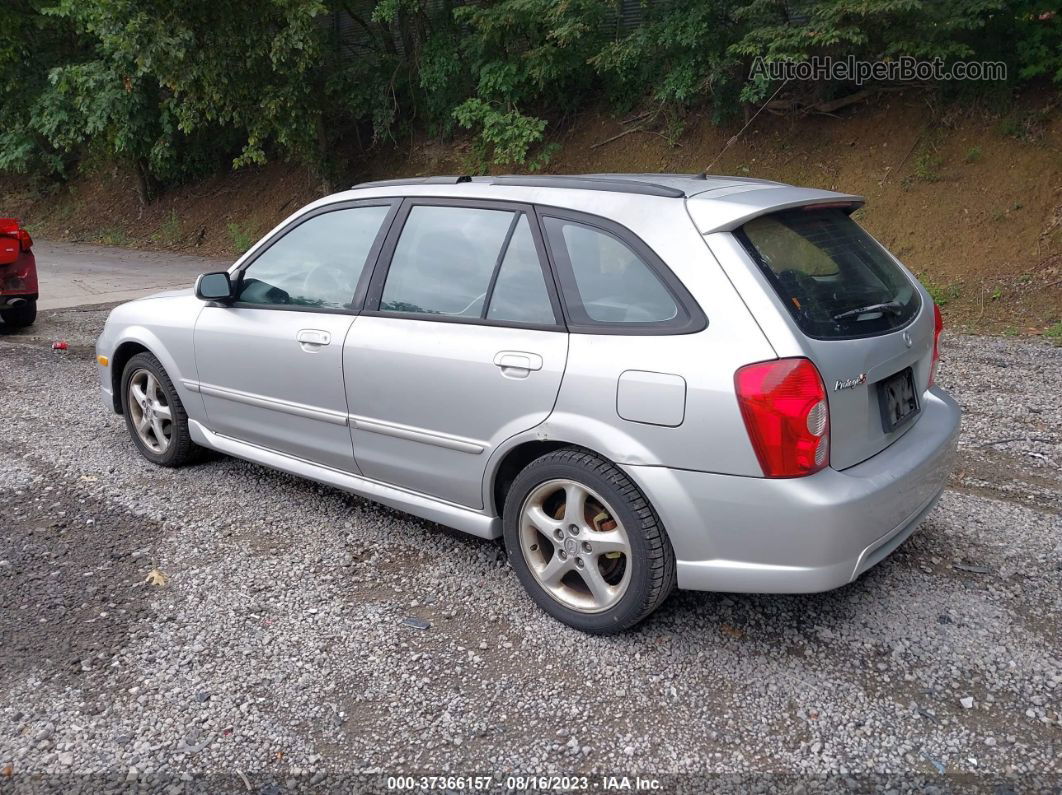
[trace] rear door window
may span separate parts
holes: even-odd
[[[550,325],[556,322],[546,285],[544,275],[527,216],[522,213],[518,219],[506,252],[502,260],[489,293],[488,311],[486,316],[488,320],[546,325]]]
[[[524,211],[440,205],[417,205],[411,208],[399,238],[386,275],[379,307],[380,312],[427,316],[442,319],[553,326],[556,320],[528,217]]]
[[[879,244],[839,208],[789,210],[755,218],[739,229],[736,235],[765,275],[800,328],[807,336],[822,339],[843,339],[884,334],[906,325],[917,313],[921,302],[915,284]]]

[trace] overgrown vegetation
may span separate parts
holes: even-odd
[[[175,210],[171,209],[169,213],[162,222],[158,231],[154,236],[155,241],[164,246],[172,247],[178,245],[182,236],[182,226],[181,221]]]
[[[933,281],[929,275],[930,274],[922,273],[917,276],[926,289],[930,296],[937,305],[942,307],[946,305],[951,301],[958,298],[961,292],[959,286],[951,283],[947,284],[940,284]]]
[[[234,222],[230,222],[227,227],[231,241],[232,249],[238,254],[243,254],[253,245],[256,239],[252,232],[239,223]]]
[[[504,0],[464,3],[453,0],[271,0],[267,4],[220,0],[5,0],[0,18],[0,170],[61,177],[86,158],[125,162],[139,174],[141,198],[150,202],[161,186],[221,167],[238,167],[284,156],[310,165],[324,177],[343,171],[343,155],[404,135],[416,126],[444,138],[463,128],[473,134],[473,167],[499,165],[538,168],[548,160],[545,131],[587,103],[604,100],[619,113],[650,107],[669,137],[682,128],[683,114],[703,110],[720,120],[741,116],[781,87],[749,74],[752,61],[824,56],[879,60],[905,55],[948,62],[960,59],[1002,60],[1008,64],[1011,84],[1036,78],[1062,84],[1062,17],[1048,0],[814,0],[804,3],[758,0],[646,0],[637,7],[642,19],[623,25],[618,0]],[[784,86],[777,105],[792,108],[842,97],[857,88],[852,84],[824,81]],[[1036,125],[1026,119],[1014,121],[1009,134],[1028,136]]]

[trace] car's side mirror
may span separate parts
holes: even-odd
[[[201,274],[197,279],[195,286],[195,296],[201,300],[208,301],[229,301],[233,299],[233,286],[228,273],[224,271]]]

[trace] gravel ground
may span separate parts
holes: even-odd
[[[775,596],[679,593],[635,632],[607,639],[584,636],[549,619],[524,595],[498,544],[467,537],[330,489],[226,457],[176,472],[153,467],[135,454],[122,422],[98,401],[91,347],[107,313],[98,310],[47,312],[32,330],[0,336],[0,788],[153,781],[160,788],[258,791],[380,785],[384,779],[342,779],[354,773],[481,774],[501,778],[510,773],[587,775],[593,791],[603,775],[663,776],[667,785],[703,792],[706,774],[749,774],[736,788],[790,781],[789,776],[888,774],[908,788],[943,772],[970,787],[1000,776],[1056,792],[1061,783],[1062,598],[1062,347],[999,339],[946,336],[942,380],[966,410],[959,470],[922,530],[887,560],[851,586],[816,596]],[[163,588],[143,582],[154,567],[169,577]],[[424,631],[400,623],[412,615],[431,623]],[[65,355],[49,349],[59,336],[72,344]]]

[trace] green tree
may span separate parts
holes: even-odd
[[[737,19],[739,0],[721,0],[709,3],[691,0],[646,5],[644,22],[625,35],[608,42],[590,61],[604,75],[617,81],[612,93],[640,99],[651,99],[678,109],[707,102],[713,106],[717,118],[725,118],[736,110],[736,95],[744,78],[739,60],[727,50],[741,32]]]
[[[74,141],[79,131],[69,129],[88,119],[91,128],[104,124],[116,154],[128,154],[162,177],[173,176],[169,168],[179,135],[190,138],[203,131],[230,130],[242,140],[233,165],[264,162],[268,145],[311,160],[318,151],[318,136],[324,108],[320,63],[325,28],[317,21],[327,10],[321,0],[272,0],[268,3],[208,2],[197,0],[60,0],[53,14],[68,20],[96,43],[93,62],[68,66],[52,77],[69,106],[89,111],[56,133]],[[85,96],[88,92],[102,95],[98,100]]]
[[[238,167],[282,156],[310,165],[326,178],[342,172],[341,153],[357,142],[363,148],[418,128],[445,138],[457,127],[471,131],[478,166],[541,167],[550,153],[542,144],[548,130],[591,103],[624,110],[649,103],[664,108],[672,119],[688,110],[709,108],[717,120],[764,99],[778,87],[748,76],[753,59],[804,59],[817,55],[875,60],[900,57],[1004,60],[1011,66],[1011,83],[1048,78],[1062,84],[1062,16],[1044,0],[643,0],[641,23],[627,30],[620,25],[618,0],[262,0],[5,0],[0,12],[0,170],[62,175],[83,155],[123,160],[136,169],[145,201],[158,187],[220,166]],[[851,86],[822,82],[785,90],[817,96],[851,91]]]
[[[32,120],[34,106],[39,96],[47,89],[49,70],[80,56],[84,47],[69,24],[41,13],[46,0],[7,0],[0,8],[0,127],[0,172],[51,174],[62,172],[66,165],[62,151],[55,148],[34,126]]]
[[[874,61],[906,56],[927,60],[939,58],[945,61],[971,57],[977,53],[977,34],[986,27],[993,15],[1006,9],[1007,0],[821,0],[801,5],[773,0],[748,0],[735,14],[748,29],[731,47],[730,52],[750,64],[753,58],[762,57],[768,62],[782,59],[803,60],[815,56],[848,57]],[[748,80],[741,96],[746,101],[761,101],[769,91],[765,81]],[[826,84],[809,87],[812,92],[828,91],[836,87]]]
[[[464,33],[461,51],[471,73],[472,93],[452,111],[460,126],[477,131],[477,153],[483,162],[540,166],[547,152],[529,160],[529,150],[542,138],[547,122],[527,112],[549,108],[553,114],[571,111],[591,95],[597,80],[589,61],[607,39],[605,23],[610,6],[600,0],[503,0],[494,4],[461,6],[453,12]]]

